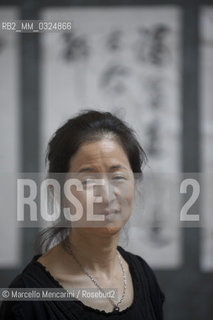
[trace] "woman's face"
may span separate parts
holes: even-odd
[[[102,138],[101,140],[95,141],[90,141],[82,144],[70,161],[69,175],[81,182],[81,187],[77,191],[77,186],[71,186],[70,191],[80,203],[83,209],[81,219],[72,223],[72,227],[78,227],[85,228],[87,232],[110,234],[118,232],[130,217],[132,209],[132,204],[134,193],[134,176],[126,154],[120,144],[114,138]],[[73,206],[72,201],[69,202],[70,211],[77,213]]]

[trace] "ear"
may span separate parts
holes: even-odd
[[[54,191],[54,186],[52,185],[48,185],[48,191],[49,197],[53,199],[53,196],[58,203],[60,202],[60,194],[57,194],[55,190]]]
[[[134,196],[135,198],[139,190],[141,181],[140,180],[138,177],[134,177]]]

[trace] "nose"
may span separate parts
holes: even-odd
[[[101,196],[103,200],[103,204],[108,205],[117,198],[115,188],[110,183],[109,179],[105,178],[102,183],[104,184],[102,186],[101,184],[100,192],[100,196]]]

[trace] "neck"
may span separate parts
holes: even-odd
[[[74,228],[70,233],[68,239],[70,242],[70,246],[75,256],[85,269],[96,274],[100,275],[106,279],[111,278],[113,273],[115,273],[115,268],[118,264],[117,257],[116,253],[119,236],[119,231],[112,235],[101,236],[91,232],[87,233],[84,229],[78,228]]]

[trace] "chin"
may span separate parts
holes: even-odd
[[[119,226],[113,225],[112,224],[104,227],[97,228],[96,234],[97,232],[97,234],[106,235],[113,235],[119,233],[122,227],[123,226]]]

